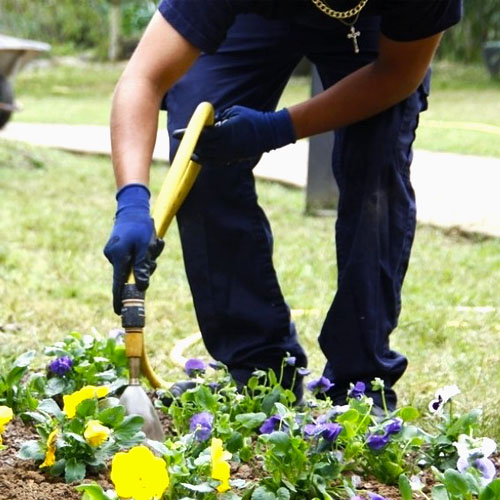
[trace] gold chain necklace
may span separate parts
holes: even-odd
[[[338,20],[349,27],[350,31],[347,36],[348,39],[352,39],[353,43],[354,52],[359,54],[359,48],[357,38],[361,35],[360,31],[357,31],[354,25],[357,21],[361,11],[369,0],[362,0],[354,7],[345,11],[337,11],[331,8],[322,1],[324,0],[311,0],[314,5],[323,13],[330,17]],[[355,17],[352,22],[346,22],[345,20],[353,17]]]

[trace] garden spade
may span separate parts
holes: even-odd
[[[129,364],[129,384],[120,398],[120,402],[126,409],[128,414],[138,414],[144,418],[143,430],[148,438],[163,441],[164,435],[158,416],[151,401],[139,382],[141,373],[146,377],[154,388],[165,387],[166,383],[157,376],[150,366],[144,343],[145,311],[145,293],[137,290],[132,271],[124,287],[121,314],[123,327],[125,331],[125,346]],[[166,176],[153,208],[152,216],[158,237],[162,238],[193,184],[202,166],[191,160],[197,141],[204,126],[213,124],[214,116],[213,106],[209,103],[203,102],[198,105],[189,122],[170,168]]]

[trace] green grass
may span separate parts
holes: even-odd
[[[422,149],[500,157],[500,80],[491,80],[483,65],[462,65],[438,61],[434,66],[434,76],[428,111],[423,113],[415,147]],[[24,110],[14,116],[17,121],[34,122],[108,125],[112,93],[124,64],[82,64],[80,65],[57,65],[53,67],[21,72],[15,84],[17,96]],[[288,106],[309,97],[310,88],[309,77],[295,77],[289,83],[279,105]],[[479,130],[468,130],[464,122],[497,127],[489,131]],[[160,126],[165,126],[162,118]]]
[[[0,293],[2,298],[0,314],[0,359],[5,360],[29,348],[40,349],[75,330],[86,333],[97,331],[104,335],[120,322],[111,309],[111,267],[101,253],[112,225],[114,211],[114,186],[109,159],[75,155],[0,141],[0,190],[2,194],[2,216],[0,220]],[[463,410],[482,405],[485,413],[484,433],[499,439],[498,401],[500,383],[498,338],[500,331],[500,240],[476,237],[420,226],[418,230],[411,263],[404,289],[403,310],[399,327],[393,334],[393,347],[405,353],[410,361],[409,369],[397,386],[402,402],[410,402],[424,408],[438,387],[452,383],[458,384],[463,393],[457,400]],[[336,277],[332,218],[317,218],[304,215],[304,192],[276,184],[257,182],[260,199],[270,218],[276,237],[275,262],[285,295],[291,307],[305,312],[295,318],[301,338],[310,356],[310,365],[315,375],[320,373],[324,360],[316,341],[323,319],[335,290]],[[198,330],[183,266],[175,223],[166,235],[166,247],[148,293],[147,342],[156,371],[171,380],[181,374],[167,357],[176,341]],[[155,165],[152,174],[153,194],[157,191],[166,171],[165,166]],[[204,354],[202,346],[197,344],[188,355]]]

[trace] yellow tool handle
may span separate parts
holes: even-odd
[[[171,222],[190,190],[201,168],[199,164],[191,160],[195,147],[204,126],[214,124],[214,108],[210,102],[202,102],[196,108],[188,124],[173,161],[167,173],[153,208],[152,215],[157,235],[160,239],[164,236]],[[126,284],[134,284],[133,272],[131,271]]]
[[[197,107],[189,122],[174,159],[164,181],[153,208],[152,216],[154,221],[157,234],[159,238],[163,237],[171,222],[191,188],[200,170],[200,165],[190,160],[204,125],[213,125],[214,117],[214,108],[209,102],[202,102]]]
[[[160,239],[164,236],[171,222],[193,185],[200,170],[201,166],[191,160],[198,139],[204,126],[213,124],[214,118],[214,108],[209,102],[202,102],[196,108],[188,124],[173,161],[168,171],[153,208],[152,214],[157,235]],[[138,331],[127,333],[126,338],[126,349],[128,358],[140,355],[140,364],[141,370],[154,388],[167,387],[167,383],[157,375],[151,366],[145,347],[142,329]],[[132,270],[126,284],[134,284],[134,278]]]

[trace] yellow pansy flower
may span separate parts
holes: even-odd
[[[122,498],[133,498],[136,500],[148,500],[161,498],[169,483],[169,477],[165,461],[161,458],[155,456],[150,449],[142,445],[133,448],[126,452],[120,452],[113,456],[110,476],[115,488],[117,495]]]
[[[109,388],[105,386],[98,387],[89,385],[84,387],[77,391],[69,395],[64,395],[63,398],[64,406],[63,410],[69,418],[73,418],[75,416],[77,407],[82,401],[96,397],[101,398],[105,396],[109,393]]]
[[[229,483],[230,471],[230,465],[225,461],[231,459],[232,454],[223,450],[222,440],[217,438],[212,438],[211,445],[212,472],[211,474],[212,478],[221,481],[221,484],[217,487],[217,491],[221,493],[230,489]]]
[[[109,428],[103,425],[100,421],[96,420],[90,420],[85,427],[84,436],[87,442],[92,446],[96,447],[100,445],[107,440],[111,432]]]
[[[47,450],[45,456],[44,462],[38,467],[42,468],[46,467],[50,467],[55,464],[55,459],[56,445],[55,445],[58,429],[54,429],[49,435],[46,442]]]
[[[6,406],[0,406],[0,445],[3,443],[1,435],[4,432],[6,424],[10,422],[11,421],[13,417],[13,413],[12,409]]]

